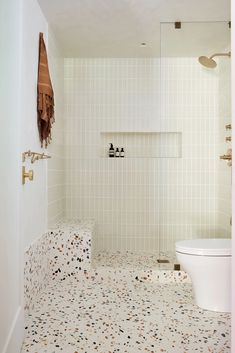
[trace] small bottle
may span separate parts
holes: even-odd
[[[112,143],[110,143],[109,153],[109,157],[112,158],[116,155],[115,154],[114,148]]]
[[[124,152],[124,148],[122,147],[120,151],[120,157],[124,158],[124,154],[125,156]]]
[[[115,157],[119,157],[119,148],[118,147],[116,148]]]

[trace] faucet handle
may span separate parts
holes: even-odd
[[[24,186],[25,182],[26,177],[27,178],[31,181],[33,180],[34,174],[33,170],[29,170],[27,173],[25,170],[25,166],[23,166],[22,169],[22,183]]]
[[[227,154],[228,155],[224,155],[220,156],[220,159],[225,160],[231,160],[232,158],[232,156]]]
[[[228,161],[228,166],[231,166],[232,164],[232,150],[230,147],[227,151],[227,153],[219,157],[221,158],[219,159],[226,160]]]

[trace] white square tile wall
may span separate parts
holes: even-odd
[[[220,126],[219,71],[203,70],[195,58],[164,58],[160,68],[160,59],[128,59],[65,59],[64,71],[65,113],[66,213],[67,217],[95,218],[97,222],[95,245],[97,249],[145,251],[174,250],[175,240],[196,237],[211,237],[220,236],[225,230],[225,222],[221,222],[222,213],[220,209],[219,190],[219,130]],[[182,134],[182,142],[181,158],[140,158],[125,158],[121,160],[102,158],[101,132],[112,132],[135,131],[150,132],[177,132]],[[146,141],[142,138],[141,142],[146,149]],[[170,141],[166,140],[166,151]]]
[[[64,159],[64,130],[63,101],[64,91],[63,87],[64,77],[64,62],[63,57],[57,45],[57,42],[51,30],[49,30],[48,45],[48,56],[50,71],[55,97],[55,122],[52,126],[52,141],[48,148],[48,153],[52,158],[47,161],[48,165],[48,225],[50,226],[63,217],[65,205],[65,191],[64,184],[65,180]]]
[[[221,60],[220,58],[219,63],[219,154],[222,155],[226,154],[227,150],[232,147],[232,142],[226,142],[226,137],[231,136],[232,134],[231,130],[226,130],[224,125],[231,124],[231,60]],[[231,196],[232,174],[232,168],[228,167],[226,161],[220,161],[219,166],[218,192],[219,202],[219,215],[220,223],[224,230],[225,235],[231,233],[230,219],[231,215]],[[226,48],[225,52],[230,51]]]

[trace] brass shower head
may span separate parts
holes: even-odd
[[[231,52],[227,52],[229,53],[218,53],[214,54],[210,57],[202,56],[200,56],[198,60],[199,60],[200,64],[208,68],[215,68],[217,65],[216,61],[213,58],[217,56],[224,56],[231,57]]]

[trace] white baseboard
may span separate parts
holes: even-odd
[[[16,313],[13,321],[4,347],[2,353],[20,353],[21,349],[21,347],[24,335],[24,310],[20,307],[19,307]]]

